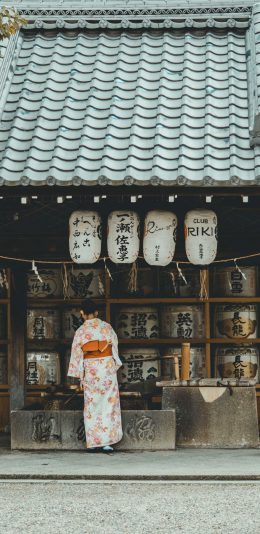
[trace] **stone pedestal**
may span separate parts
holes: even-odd
[[[169,386],[163,388],[163,397],[162,406],[163,410],[176,409],[176,443],[177,447],[198,448],[244,448],[257,447],[259,443],[256,397],[255,387],[213,387]]]
[[[85,445],[84,441],[85,435],[82,411],[37,411],[19,410],[11,412],[11,448],[25,450],[76,450],[85,449]],[[116,450],[171,450],[175,449],[175,436],[176,432],[175,421],[175,411],[171,409],[169,410],[132,410],[122,411],[122,419],[124,436],[121,442],[116,445]]]

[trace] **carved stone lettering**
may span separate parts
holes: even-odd
[[[130,420],[125,429],[125,433],[128,438],[136,442],[140,442],[145,441],[151,442],[155,440],[155,431],[156,429],[155,424],[152,418],[144,415],[140,417],[136,416]]]

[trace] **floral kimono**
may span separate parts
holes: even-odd
[[[97,318],[86,320],[82,326],[78,328],[73,339],[71,356],[69,365],[68,376],[79,378],[83,377],[84,397],[84,419],[86,438],[86,448],[99,447],[115,444],[122,439],[122,430],[120,404],[117,376],[117,370],[122,364],[118,355],[118,342],[117,337],[111,325]],[[82,346],[91,341],[103,341],[112,342],[112,356],[84,359],[83,355]]]

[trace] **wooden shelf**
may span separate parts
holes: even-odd
[[[197,303],[195,304],[212,303],[233,303],[237,304],[250,303],[260,303],[260,297],[210,297],[206,299],[202,299],[198,297],[187,297],[183,298],[177,297],[155,297],[145,298],[141,297],[139,298],[133,297],[135,298],[110,298],[106,300],[111,304],[132,304],[136,305],[159,304],[161,305],[166,304],[190,304]]]
[[[190,339],[176,338],[158,338],[146,339],[133,338],[129,339],[119,339],[119,344],[122,345],[139,345],[137,344],[144,345],[151,345],[172,344],[180,344],[184,343],[199,344],[203,344],[207,341],[203,338],[194,338]]]
[[[9,299],[7,298],[3,298],[5,299],[0,299],[0,305],[7,305],[9,303]]]
[[[65,306],[63,307],[80,306],[81,304],[83,299],[66,299],[58,298],[60,299],[50,298],[28,298],[27,302],[28,308],[36,306],[42,307],[51,306]],[[95,303],[100,304],[105,304],[105,298],[94,298],[92,299]]]
[[[8,345],[10,342],[10,340],[5,340],[7,339],[3,340],[0,340],[0,345]]]

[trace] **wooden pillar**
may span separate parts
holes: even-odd
[[[24,407],[25,395],[25,372],[26,328],[26,314],[27,310],[26,293],[26,272],[24,266],[14,266],[11,271],[11,343],[10,366],[10,411],[20,409]]]

